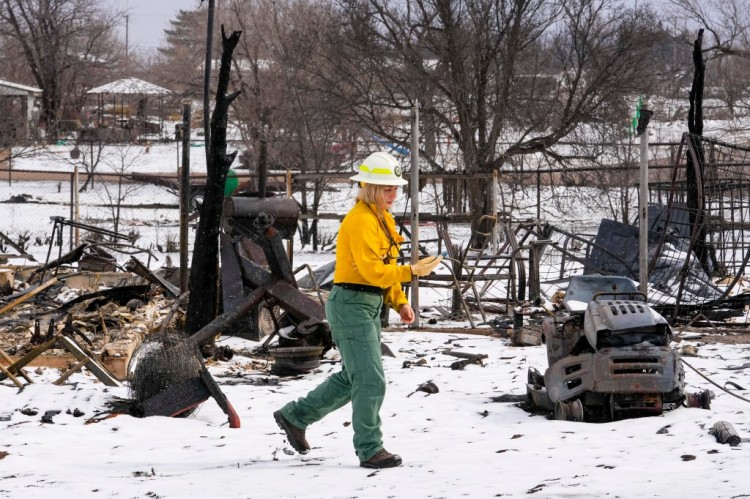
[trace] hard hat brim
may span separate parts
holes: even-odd
[[[400,186],[408,184],[408,181],[402,178],[382,179],[373,179],[371,176],[359,174],[349,177],[350,180],[355,181],[372,184],[379,185],[387,185]]]

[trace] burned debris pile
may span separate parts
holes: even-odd
[[[43,282],[34,282],[40,275],[36,268],[5,268],[4,275],[11,283],[11,294],[3,297],[2,314],[0,318],[0,347],[12,374],[18,374],[18,367],[12,367],[14,362],[24,359],[23,365],[43,365],[65,369],[82,360],[74,351],[80,349],[91,360],[101,364],[116,379],[125,380],[128,359],[138,342],[147,335],[165,326],[165,320],[175,318],[170,308],[173,300],[165,298],[161,290],[152,288],[135,274],[124,272],[77,272],[70,268],[58,268],[56,274]],[[78,368],[90,367],[84,364]]]

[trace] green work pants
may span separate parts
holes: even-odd
[[[334,286],[326,303],[326,316],[330,326],[333,338],[342,359],[342,370],[331,376],[305,396],[287,404],[281,410],[283,416],[293,425],[303,429],[351,401],[352,405],[352,425],[354,433],[353,442],[356,453],[360,461],[367,460],[383,447],[379,412],[384,399],[386,384],[382,365],[380,341],[381,336],[380,315],[383,299],[379,294],[349,290]]]

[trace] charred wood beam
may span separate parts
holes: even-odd
[[[190,275],[189,290],[191,298],[188,305],[186,324],[186,332],[196,332],[215,318],[218,313],[218,267],[220,220],[222,215],[225,183],[228,172],[237,152],[227,154],[227,134],[228,112],[230,105],[241,93],[237,92],[227,95],[230,76],[232,56],[241,35],[241,31],[235,31],[227,38],[222,25],[222,53],[216,93],[216,104],[211,118],[209,154],[207,160],[207,180],[204,201],[201,207],[199,224],[196,234]]]
[[[445,355],[453,356],[459,358],[466,359],[474,361],[480,361],[488,358],[488,354],[477,354],[465,352],[461,352],[452,350],[446,350],[442,352]]]
[[[13,300],[0,308],[0,315],[5,313],[14,308],[20,304],[25,302],[54,285],[59,281],[54,277],[30,289],[25,290],[22,294],[9,297]]]
[[[39,267],[32,272],[29,278],[30,282],[37,275],[41,275],[47,270],[55,268],[61,265],[67,264],[79,261],[83,254],[84,250],[88,245],[84,243],[67,253],[52,261],[45,265]]]
[[[704,216],[705,205],[704,166],[705,158],[702,140],[703,126],[703,101],[706,66],[703,57],[702,47],[704,30],[700,29],[694,42],[693,53],[694,75],[689,96],[688,131],[694,135],[690,138],[686,165],[687,193],[687,204],[694,235],[694,250],[703,269],[710,273],[709,264],[709,249],[706,244],[706,232]]]
[[[79,296],[54,310],[40,315],[48,315],[54,312],[58,318],[74,305],[91,300],[92,302],[105,301],[113,301],[122,306],[126,305],[131,299],[135,298],[147,301],[146,294],[150,286],[149,284],[143,285],[130,285],[117,287],[98,291]]]
[[[133,257],[125,264],[125,269],[136,274],[150,282],[162,288],[169,297],[176,298],[180,295],[179,289],[175,286],[164,279],[156,275],[147,268],[144,264],[134,257]]]

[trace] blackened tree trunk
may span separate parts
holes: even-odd
[[[705,75],[705,64],[702,53],[702,39],[704,30],[700,29],[693,48],[694,75],[689,98],[688,129],[690,133],[691,149],[696,155],[688,154],[686,163],[687,197],[687,206],[689,210],[691,227],[697,228],[697,237],[694,244],[694,248],[699,261],[705,271],[710,272],[708,261],[710,252],[706,242],[706,232],[704,214],[705,208],[704,185],[704,153],[702,141],[703,125],[703,98]]]
[[[688,117],[688,129],[691,134],[702,135],[703,129],[703,108],[702,110],[705,73],[705,62],[702,56],[702,40],[704,29],[699,29],[698,36],[694,42],[693,56],[694,70],[694,76],[690,93],[689,98],[690,107]]]
[[[222,215],[225,184],[229,169],[237,153],[227,154],[227,133],[228,113],[230,105],[239,95],[240,91],[227,95],[233,51],[239,42],[241,31],[235,31],[227,38],[222,25],[222,54],[216,93],[216,104],[211,117],[209,154],[208,159],[206,188],[194,245],[189,284],[190,299],[188,305],[185,332],[191,334],[197,331],[210,322],[218,315],[218,267],[220,219]]]

